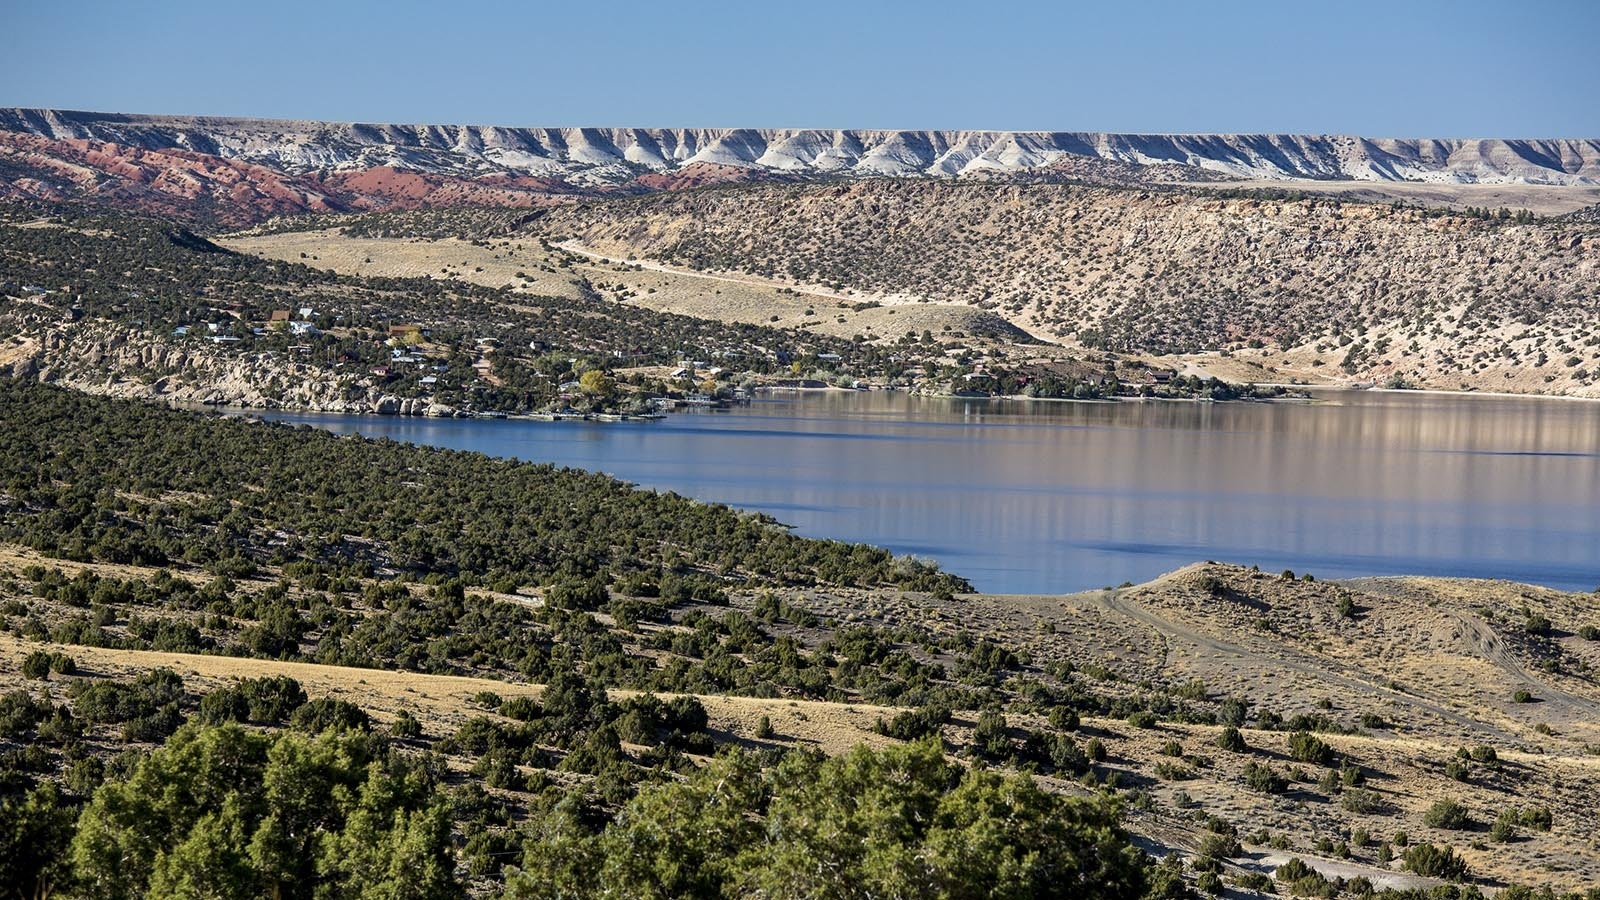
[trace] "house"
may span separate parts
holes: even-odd
[[[268,320],[269,324],[282,322],[285,323],[290,322],[291,314],[290,310],[284,309],[278,309],[270,311]]]
[[[321,333],[314,325],[309,322],[303,321],[290,321],[289,326],[291,334],[305,336],[314,336]]]
[[[377,377],[384,378],[390,377],[391,371],[388,366],[378,366],[371,369],[371,374]]]

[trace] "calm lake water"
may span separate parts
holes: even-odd
[[[802,534],[871,543],[932,558],[990,592],[1066,592],[1147,579],[1197,560],[1212,559],[1335,577],[1398,573],[1495,577],[1588,591],[1600,584],[1600,403],[1367,392],[1332,392],[1316,403],[1068,403],[926,399],[891,393],[770,394],[747,408],[672,416],[654,424],[412,419],[288,414],[273,417],[327,428],[605,472],[632,483],[770,513]]]

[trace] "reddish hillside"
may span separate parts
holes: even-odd
[[[82,139],[57,140],[0,130],[0,198],[100,202],[115,207],[229,225],[248,225],[276,216],[308,213],[474,205],[521,207],[552,203],[580,192],[558,178],[500,175],[470,177],[402,171],[388,166],[323,174],[290,175],[260,165],[187,150],[146,148]]]
[[[388,165],[368,169],[331,173],[317,181],[331,194],[347,197],[364,208],[419,208],[461,205],[523,207],[547,204],[580,192],[561,180],[523,176],[493,175],[473,178],[399,170]]]
[[[152,150],[90,140],[55,140],[0,130],[0,197],[55,200],[85,199],[152,212],[241,224],[275,215],[335,211],[353,208],[344,198],[331,196],[313,180],[278,173],[264,167],[210,155],[178,150]]]

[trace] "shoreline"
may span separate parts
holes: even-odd
[[[756,393],[843,394],[897,393],[928,400],[995,402],[1089,404],[1142,403],[1325,403],[1335,397],[1315,395],[1362,394],[1404,395],[1513,400],[1547,400],[1592,403],[1600,402],[1600,397],[1433,389],[1362,388],[1339,385],[1260,384],[1256,387],[1280,387],[1286,390],[1304,392],[1309,396],[1252,397],[1218,400],[1207,397],[1168,397],[1114,396],[1094,398],[1038,397],[1023,395],[969,395],[941,392],[923,392],[909,389],[876,387],[866,390],[828,386],[821,387],[757,386]],[[281,406],[269,407],[170,400],[151,395],[144,400],[193,411],[232,414],[256,414],[267,413],[370,417],[380,419],[415,419],[421,421],[452,419],[472,420],[581,421],[610,424],[650,422],[664,420],[681,411],[632,414],[619,413],[478,412],[447,416],[403,415],[372,410],[326,410],[303,406]]]

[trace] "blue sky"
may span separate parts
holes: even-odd
[[[99,2],[0,0],[0,104],[128,112],[233,115],[340,120],[531,125],[752,126],[1222,132],[1358,133],[1371,136],[1600,138],[1600,0],[1347,0],[1321,3],[1199,2],[1000,3],[880,0],[783,2],[388,2]]]

